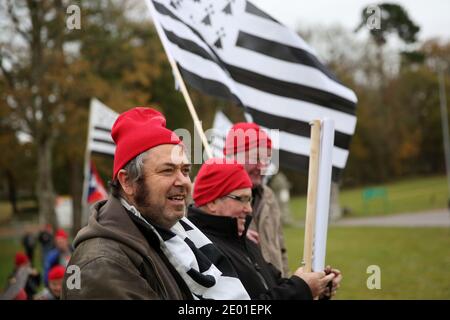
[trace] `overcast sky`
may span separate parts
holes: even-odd
[[[307,28],[319,24],[327,26],[329,25],[340,24],[347,28],[352,30],[358,25],[360,18],[361,10],[369,4],[384,2],[384,1],[351,0],[250,0],[257,6],[267,12],[280,21],[290,27],[296,29],[299,27]],[[423,40],[432,37],[439,37],[443,40],[450,40],[450,0],[395,0],[393,1],[385,1],[402,5],[406,10],[413,21],[421,27],[418,39]]]

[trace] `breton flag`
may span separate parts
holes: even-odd
[[[104,200],[107,199],[108,195],[103,182],[100,177],[93,162],[91,160],[90,165],[90,173],[88,191],[88,196],[87,200],[88,204],[92,204],[98,201]]]
[[[82,223],[86,225],[89,215],[89,205],[99,200],[103,197],[107,198],[107,193],[103,183],[93,165],[91,158],[91,153],[96,153],[114,157],[115,148],[115,144],[111,136],[111,130],[114,123],[118,116],[118,114],[95,98],[92,98],[90,105],[90,112],[88,128],[87,142],[85,156],[84,175],[82,205],[83,210],[82,219]]]
[[[243,107],[247,117],[265,129],[280,129],[279,141],[274,141],[274,147],[279,149],[280,164],[289,168],[307,170],[310,145],[310,121],[327,117],[334,120],[336,129],[333,152],[333,177],[335,181],[347,162],[349,145],[356,126],[355,112],[357,99],[353,91],[341,84],[336,78],[317,58],[313,50],[294,32],[248,1],[241,0],[147,0],[156,27],[167,54],[175,60],[184,78],[190,85],[206,94],[228,99]]]
[[[118,116],[118,114],[95,98],[91,99],[90,111],[90,115],[88,133],[88,138],[87,151],[108,155],[114,155],[115,148],[115,144],[111,136],[111,130],[114,123]]]

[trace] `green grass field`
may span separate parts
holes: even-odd
[[[24,249],[21,249],[20,241],[9,238],[5,239],[0,239],[0,288],[2,289],[6,287],[7,281],[8,276],[10,275],[14,265],[14,257],[16,252]]]
[[[446,228],[386,228],[364,227],[331,227],[328,234],[326,262],[340,269],[344,277],[337,299],[450,299],[450,230]],[[303,240],[304,234],[302,228],[286,228],[285,233],[291,271],[300,265],[303,249]],[[366,284],[368,278],[371,274],[366,273],[369,265],[378,265],[381,270],[381,289],[368,289]]]
[[[25,252],[20,242],[20,239],[14,238],[0,238],[0,291],[1,293],[7,284],[7,280],[11,273],[13,269],[14,265],[14,259],[16,252],[20,251]],[[36,268],[42,273],[43,267],[41,261],[42,261],[40,248],[37,247],[34,258],[34,263]],[[40,287],[43,287],[42,283]]]
[[[387,206],[385,207],[384,199],[378,198],[371,199],[364,204],[362,193],[364,188],[359,188],[347,190],[341,190],[340,195],[340,202],[342,207],[350,210],[352,216],[368,216],[420,211],[447,207],[447,183],[445,175],[437,177],[433,177],[410,179],[386,185],[372,186],[377,188],[381,187],[386,189],[387,193]],[[293,218],[298,221],[304,222],[306,209],[306,195],[299,197],[294,197],[291,201],[291,210]]]

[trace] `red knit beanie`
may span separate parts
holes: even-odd
[[[65,272],[65,268],[61,265],[57,265],[50,269],[50,270],[48,274],[48,280],[53,280],[62,279],[64,276]]]
[[[19,267],[29,262],[29,260],[27,256],[22,252],[17,252],[15,256],[15,266],[18,267]]]
[[[199,207],[204,205],[230,193],[235,190],[245,188],[252,188],[252,183],[250,178],[242,165],[238,164],[234,161],[227,159],[212,158],[206,161],[202,166],[199,171],[194,184],[193,198],[196,206]]]
[[[236,123],[230,130],[227,135],[226,140],[225,146],[223,151],[225,155],[235,154],[239,152],[247,151],[253,148],[260,147],[266,147],[267,149],[271,149],[272,145],[271,139],[268,136],[264,130],[260,128],[257,124],[253,123]]]
[[[119,170],[123,168],[127,163],[141,153],[151,148],[164,144],[180,144],[181,140],[174,132],[166,128],[166,120],[160,112],[154,109],[145,107],[136,107],[119,115],[112,128],[111,135],[116,145],[114,158],[113,179],[115,178]]]
[[[61,238],[68,239],[68,235],[65,231],[64,229],[58,229],[56,232],[54,237],[57,238]]]
[[[23,287],[18,293],[13,300],[27,300],[28,298],[28,296],[25,290],[24,289]]]

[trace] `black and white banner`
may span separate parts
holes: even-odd
[[[279,141],[274,141],[274,147],[279,149],[281,165],[296,169],[306,169],[308,165],[308,157],[310,146],[310,120],[329,118],[334,120],[336,129],[333,156],[334,177],[336,178],[347,162],[349,145],[356,126],[355,110],[357,99],[353,91],[341,84],[335,77],[317,58],[313,50],[293,31],[289,29],[249,2],[244,0],[147,0],[151,12],[167,54],[175,60],[185,80],[199,90],[207,94],[228,99],[244,107],[249,119],[266,129],[280,129]]]
[[[94,152],[114,156],[115,144],[111,136],[111,130],[114,123],[118,116],[118,113],[117,113],[102,103],[98,99],[91,99],[89,125],[87,150],[90,152]]]

